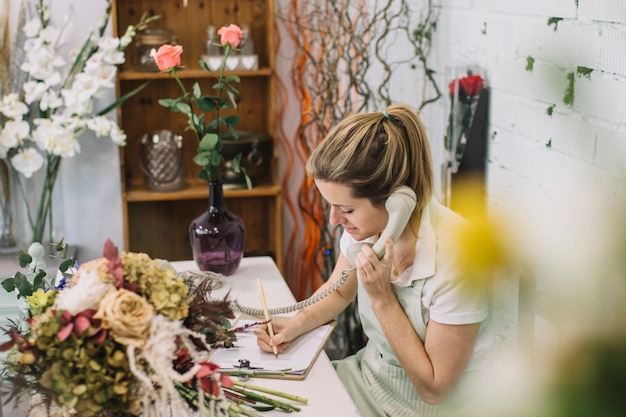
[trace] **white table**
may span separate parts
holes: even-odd
[[[310,399],[308,403],[301,406],[301,412],[291,414],[295,417],[345,417],[360,416],[350,396],[336,373],[326,353],[322,351],[318,357],[307,377],[303,381],[260,378],[250,378],[249,383],[283,391]],[[296,301],[277,267],[270,257],[252,257],[243,258],[239,268],[235,274],[224,278],[224,286],[212,292],[215,297],[225,296],[230,290],[230,297],[237,300],[240,305],[256,308],[261,308],[261,304],[258,290],[257,279],[261,279],[269,308],[280,307],[291,304]],[[179,271],[198,270],[193,261],[178,261],[171,264]],[[279,411],[260,413],[269,416],[284,416],[285,412]]]

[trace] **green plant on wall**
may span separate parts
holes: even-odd
[[[554,103],[553,105],[549,106],[546,111],[547,115],[551,117],[553,114],[556,106]]]
[[[547,22],[548,27],[549,26],[551,25],[555,26],[553,28],[554,31],[557,31],[559,22],[560,22],[564,19],[562,18],[554,17],[550,17]]]
[[[534,68],[535,58],[531,56],[528,56],[526,60],[526,65],[525,70],[531,72],[532,72],[533,68]]]
[[[567,86],[563,98],[563,103],[569,106],[572,106],[574,102],[575,80],[576,75],[590,79],[590,76],[594,69],[582,66],[578,66],[575,71],[570,72],[566,75],[567,81]]]

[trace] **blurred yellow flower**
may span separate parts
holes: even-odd
[[[47,305],[48,301],[48,296],[47,292],[42,289],[38,289],[31,296],[25,296],[30,308],[35,311],[39,311],[40,310]]]

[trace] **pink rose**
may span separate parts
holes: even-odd
[[[184,50],[181,45],[174,46],[165,44],[161,46],[158,50],[154,56],[154,60],[158,67],[162,71],[166,71],[174,67],[179,66],[181,62],[180,56]]]
[[[237,25],[232,24],[227,27],[226,26],[222,27],[218,30],[218,34],[220,37],[220,41],[222,45],[229,44],[232,48],[236,48],[240,43],[240,39],[243,38],[243,34],[241,30]]]

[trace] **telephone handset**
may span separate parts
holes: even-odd
[[[358,242],[350,246],[346,251],[346,256],[353,268],[343,270],[340,278],[334,283],[322,292],[290,306],[287,306],[279,308],[269,309],[269,315],[276,315],[288,313],[296,311],[311,305],[319,301],[338,289],[342,285],[346,282],[349,272],[355,269],[355,257],[361,250],[364,245],[370,245],[380,260],[384,256],[386,239],[390,236],[393,241],[397,240],[406,226],[416,205],[416,195],[414,191],[407,186],[399,186],[390,196],[385,203],[385,207],[389,214],[388,224],[375,243]],[[242,313],[254,316],[264,316],[264,310],[241,306],[234,300],[231,304],[233,309]]]
[[[384,256],[386,239],[389,237],[395,242],[405,228],[416,205],[416,196],[413,190],[406,186],[401,186],[392,193],[385,203],[385,207],[389,214],[388,224],[374,244],[363,242],[359,242],[352,245],[346,250],[346,255],[352,266],[355,266],[355,258],[363,246],[370,245],[380,260]]]

